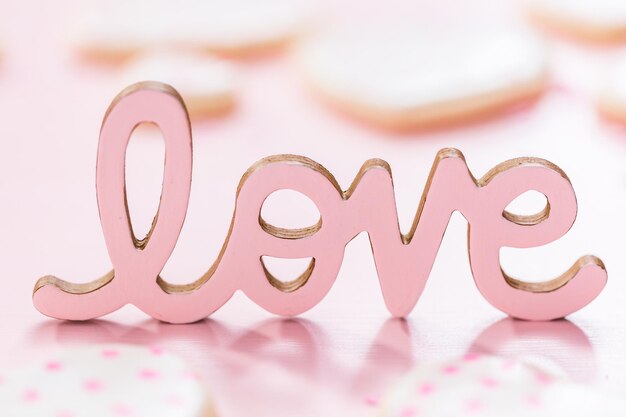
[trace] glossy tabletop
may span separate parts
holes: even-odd
[[[476,177],[504,160],[520,156],[537,156],[553,161],[569,175],[577,194],[580,214],[572,229],[563,239],[541,248],[503,251],[504,267],[516,275],[549,279],[563,272],[580,256],[591,253],[603,259],[609,272],[609,283],[597,301],[565,320],[541,323],[510,320],[487,303],[474,286],[467,259],[466,222],[460,214],[453,215],[425,291],[413,312],[404,320],[390,319],[382,300],[367,235],[361,234],[347,246],[344,262],[335,285],[321,304],[296,319],[284,319],[268,314],[239,293],[209,319],[190,325],[167,325],[148,318],[130,306],[103,319],[85,323],[60,322],[42,316],[32,307],[31,294],[35,279],[50,273],[77,282],[87,282],[109,271],[110,265],[101,231],[95,193],[95,162],[99,128],[107,106],[120,89],[118,69],[79,61],[70,48],[66,30],[82,2],[7,1],[0,5],[0,44],[3,50],[0,65],[0,246],[0,286],[0,373],[23,366],[46,350],[84,343],[120,342],[163,346],[190,360],[208,381],[221,417],[262,416],[374,415],[374,404],[389,383],[416,364],[477,351],[530,360],[559,370],[577,381],[622,394],[626,393],[626,295],[624,240],[626,201],[626,131],[598,117],[595,107],[595,93],[611,65],[626,47],[598,47],[546,36],[552,78],[547,93],[537,102],[480,123],[428,132],[391,133],[358,123],[330,109],[306,88],[288,52],[237,62],[239,88],[236,108],[230,115],[208,120],[193,120],[194,161],[191,203],[181,238],[162,275],[174,283],[191,282],[205,272],[215,260],[229,227],[237,183],[247,168],[263,156],[281,153],[304,154],[325,166],[346,189],[365,160],[379,156],[392,166],[401,229],[409,229],[434,157],[441,147],[461,148]],[[536,30],[526,23],[516,3],[479,1],[468,2],[346,1],[323,4],[327,26],[399,19],[448,26],[466,20]],[[164,145],[148,128],[137,133],[129,148],[127,172],[131,214],[137,229],[146,231],[158,204]],[[274,216],[288,223],[294,212],[283,206]]]

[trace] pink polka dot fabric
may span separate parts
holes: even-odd
[[[465,416],[488,417],[519,417],[523,416],[544,417],[588,417],[596,414],[613,417],[626,416],[626,402],[591,388],[573,383],[563,378],[557,377],[543,370],[510,360],[497,357],[470,354],[462,358],[446,362],[426,364],[419,367],[410,373],[384,395],[380,404],[382,417],[456,417]]]
[[[161,349],[127,345],[98,345],[67,350],[52,355],[26,369],[2,376],[0,380],[0,416],[11,417],[215,417],[206,389],[185,362]]]

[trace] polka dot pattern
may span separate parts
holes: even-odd
[[[198,378],[188,378],[194,372],[182,360],[160,348],[150,348],[126,345],[94,345],[60,352],[27,368],[3,376],[0,391],[1,414],[14,417],[215,417],[206,390]]]
[[[540,369],[502,358],[472,354],[459,359],[440,363],[425,364],[419,367],[405,377],[385,394],[380,402],[381,417],[452,417],[465,416],[488,417],[517,417],[528,416],[539,417],[548,416],[587,417],[602,410],[602,415],[611,417],[626,416],[626,401],[608,395],[590,387],[579,385]]]

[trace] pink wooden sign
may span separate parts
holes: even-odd
[[[410,232],[404,236],[399,229],[392,178],[388,163],[375,159],[365,162],[351,186],[345,192],[325,168],[304,156],[274,155],[258,161],[244,174],[237,189],[235,214],[219,257],[206,273],[192,284],[176,285],[166,282],[159,275],[177,243],[188,207],[192,170],[192,142],[187,111],[179,94],[167,85],[152,82],[133,85],[118,95],[106,113],[101,131],[97,163],[97,195],[102,226],[113,270],[103,277],[85,284],[71,283],[49,275],[38,280],[33,291],[34,306],[44,314],[58,319],[85,320],[105,315],[131,303],[158,320],[175,323],[189,323],[206,317],[222,306],[238,289],[267,311],[282,315],[295,315],[307,311],[321,301],[333,284],[342,262],[345,245],[360,232],[368,231],[385,304],[393,316],[405,316],[412,310],[424,288],[452,212],[459,210],[469,222],[468,238],[471,269],[480,292],[494,306],[512,317],[531,320],[548,320],[564,317],[591,302],[604,288],[608,277],[601,260],[593,256],[582,256],[564,274],[547,282],[533,283],[509,276],[500,268],[499,253],[502,247],[528,248],[546,244],[563,236],[575,221],[577,206],[574,191],[565,173],[548,161],[535,158],[521,158],[503,162],[478,180],[472,176],[460,151],[446,148],[438,152]],[[166,158],[161,203],[148,236],[140,241],[133,235],[125,195],[125,152],[133,129],[144,121],[158,124],[166,141]],[[301,229],[284,229],[266,223],[259,212],[267,196],[280,189],[292,189],[307,195],[316,205],[322,217],[316,226]],[[265,268],[261,256],[285,258],[313,258],[303,275],[290,282],[279,281]],[[543,193],[549,202],[541,212],[525,217],[504,210],[513,199],[530,189]]]

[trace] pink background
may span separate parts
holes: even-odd
[[[0,207],[1,259],[0,372],[21,366],[47,349],[87,342],[123,342],[161,345],[191,360],[208,380],[221,416],[266,415],[373,415],[368,399],[377,399],[389,382],[417,363],[462,355],[470,349],[537,361],[548,366],[558,366],[575,380],[623,394],[626,390],[626,309],[624,305],[626,263],[623,246],[624,214],[626,207],[626,133],[598,118],[594,105],[596,89],[621,49],[580,45],[548,37],[553,85],[539,102],[484,123],[448,130],[397,135],[373,129],[337,114],[315,99],[304,86],[287,53],[238,63],[240,85],[236,110],[224,118],[194,122],[194,174],[190,207],[181,238],[163,273],[168,280],[181,283],[197,279],[214,261],[228,229],[238,179],[255,160],[274,153],[301,153],[325,165],[346,188],[366,158],[381,157],[392,165],[402,230],[409,228],[436,151],[446,146],[462,149],[475,176],[480,176],[497,163],[513,157],[529,155],[550,159],[567,172],[578,195],[579,217],[572,230],[562,240],[538,249],[504,251],[504,268],[516,275],[548,279],[564,271],[580,256],[591,252],[605,260],[610,278],[605,291],[593,304],[562,322],[528,323],[509,320],[483,300],[473,284],[467,258],[466,221],[455,213],[422,298],[406,321],[390,320],[380,293],[367,237],[364,233],[347,246],[344,263],[334,288],[321,304],[298,319],[284,320],[266,313],[239,293],[209,320],[181,327],[151,321],[131,307],[92,323],[65,323],[44,318],[31,306],[30,295],[36,278],[51,273],[72,281],[90,281],[111,268],[100,229],[94,188],[97,137],[104,112],[119,89],[115,69],[81,63],[70,50],[66,33],[80,2],[4,1],[0,15],[0,44],[4,45],[0,70],[0,190],[4,199]],[[363,24],[399,18],[443,26],[471,20],[496,25],[527,26],[513,2],[379,2],[330,2],[325,5],[326,25]],[[154,133],[146,130],[131,142],[127,169],[132,216],[144,231],[156,208],[160,187],[158,174],[162,160],[162,142],[150,137]]]

